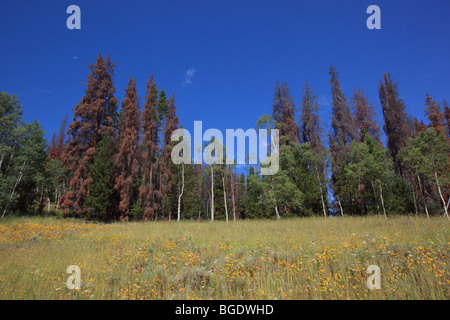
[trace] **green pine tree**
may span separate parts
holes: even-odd
[[[113,173],[112,152],[113,146],[109,133],[105,133],[101,140],[99,141],[93,163],[89,165],[91,183],[86,198],[85,207],[87,210],[90,219],[103,220],[110,220],[113,216],[113,212],[111,208],[111,198],[114,193],[114,182],[112,178]]]

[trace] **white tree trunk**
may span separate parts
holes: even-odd
[[[233,213],[233,220],[236,221],[236,202],[234,188],[234,183],[231,183],[232,191],[232,197]]]
[[[417,176],[419,183],[420,190],[422,195],[424,206],[427,217],[428,218],[429,218],[429,214],[428,209],[426,204],[425,193],[423,192],[421,183],[420,178],[421,177]]]
[[[211,221],[214,221],[214,187],[213,189],[214,183],[214,178],[213,167],[211,164]]]
[[[385,218],[387,218],[385,207],[384,202],[382,190],[381,184],[380,186],[380,196],[382,205],[383,211]]]
[[[178,198],[178,214],[177,219],[178,223],[180,221],[181,211],[181,199],[183,195],[184,189],[184,163],[182,163],[182,183],[181,192]]]
[[[227,202],[226,195],[225,182],[225,178],[223,175],[222,179],[223,183],[223,187],[224,201],[225,208],[226,222],[228,222],[228,215]]]
[[[324,215],[325,219],[327,217],[326,212],[325,204],[324,201],[323,190],[319,175],[317,172],[316,176],[317,181],[319,185],[321,197],[321,199],[323,210]],[[315,170],[317,171],[317,169]]]
[[[269,191],[270,196],[273,198],[275,205],[275,209],[276,215],[278,220],[281,219],[279,212],[277,203],[275,198],[273,194],[271,194],[273,193]]]
[[[320,182],[319,184],[321,196],[321,199],[323,210],[324,215],[325,219],[327,217],[325,205],[324,199],[322,186]]]
[[[3,219],[6,213],[13,196],[14,196],[15,190],[17,186],[20,182],[23,176],[23,169],[22,169],[19,174],[18,179],[17,179],[15,184],[13,188],[9,198],[2,215],[2,217]],[[25,162],[24,161],[23,167],[25,166]]]
[[[436,171],[434,172],[437,185],[439,194],[443,204],[444,214],[448,219],[450,219],[448,214],[446,204],[441,191],[438,179],[437,173]]]
[[[375,189],[374,183],[375,182],[371,181],[372,189],[373,187],[373,192],[375,200],[376,200],[377,196],[376,191],[376,187]],[[380,210],[379,205],[377,201],[375,201],[377,208],[377,214],[381,213],[379,211],[379,208]]]
[[[341,215],[344,216],[343,211],[343,210],[340,199],[341,198],[337,197],[339,206],[340,208]]]
[[[54,201],[55,205],[55,209],[58,209],[59,208],[58,203],[59,199],[58,198],[58,188],[56,188],[55,193],[55,203]]]

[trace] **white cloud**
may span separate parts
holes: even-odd
[[[192,79],[197,71],[196,69],[192,68],[191,68],[187,70],[185,74],[184,79],[182,82],[182,86],[185,87],[192,83]]]

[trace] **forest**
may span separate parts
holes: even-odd
[[[273,94],[272,115],[265,114],[255,118],[255,128],[279,129],[280,139],[279,172],[271,176],[260,175],[260,165],[248,165],[244,170],[232,164],[172,164],[171,153],[175,143],[171,140],[172,133],[181,126],[174,93],[168,97],[151,74],[146,84],[144,100],[138,96],[136,80],[130,77],[124,100],[120,103],[115,95],[114,76],[115,63],[99,55],[90,68],[84,96],[74,108],[71,124],[66,116],[62,119],[59,132],[46,141],[44,130],[37,120],[27,124],[23,118],[22,107],[16,95],[0,91],[0,210],[2,217],[29,214],[59,213],[63,216],[106,222],[116,221],[201,220],[281,219],[291,217],[322,216],[402,215],[406,214],[449,217],[450,190],[450,107],[446,101],[435,101],[429,93],[424,93],[423,108],[426,123],[410,115],[399,91],[398,81],[388,72],[379,76],[378,91],[384,123],[376,121],[375,107],[361,87],[354,88],[351,97],[347,98],[339,81],[339,73],[333,65],[329,68],[329,80],[332,102],[330,131],[319,115],[319,97],[306,81],[301,92],[301,106],[296,106],[287,82],[276,82]]]

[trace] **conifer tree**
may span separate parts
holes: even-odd
[[[350,103],[353,110],[353,115],[359,128],[360,135],[359,136],[359,141],[363,143],[365,134],[370,134],[373,138],[379,142],[381,142],[381,136],[380,129],[375,118],[375,108],[372,102],[368,98],[360,86],[354,89],[353,95]]]
[[[322,135],[321,120],[319,114],[318,115],[319,109],[318,96],[314,94],[314,90],[310,88],[308,83],[306,82],[303,89],[302,106],[302,112],[300,117],[301,139],[301,143],[308,143],[311,149],[312,153],[311,159],[316,159],[312,161],[314,174],[315,176],[320,190],[322,207],[323,213],[326,218],[327,212],[325,201],[326,196],[325,177],[325,149],[322,142]]]
[[[105,132],[102,138],[97,145],[97,149],[92,163],[88,164],[90,177],[92,181],[89,189],[89,193],[86,197],[85,206],[87,209],[87,217],[91,219],[107,221],[115,218],[115,210],[114,206],[115,202],[111,200],[114,195],[114,180],[113,151],[113,144],[110,137],[111,136],[109,132]]]
[[[414,133],[413,137],[414,136],[427,129],[427,127],[421,119],[420,123],[416,117],[414,117]]]
[[[91,70],[86,87],[85,95],[79,104],[75,107],[73,121],[70,125],[68,130],[69,142],[66,146],[61,157],[72,176],[70,181],[69,190],[62,196],[61,203],[61,207],[66,214],[71,210],[76,214],[80,215],[85,213],[84,206],[84,196],[89,193],[89,185],[92,179],[89,179],[89,172],[88,165],[92,163],[96,148],[96,144],[106,132],[109,132],[111,141],[115,144],[117,139],[117,123],[118,119],[117,108],[117,100],[115,97],[115,90],[113,82],[114,68],[115,64],[111,61],[109,55],[105,61],[100,54],[95,64],[88,66]]]
[[[53,133],[51,141],[49,145],[49,160],[54,159],[60,159],[64,149],[64,143],[65,133],[67,122],[67,113],[63,118],[61,122],[60,128],[58,136],[54,133]]]
[[[133,181],[137,176],[139,172],[139,155],[138,151],[140,122],[140,116],[138,104],[138,98],[136,90],[136,81],[130,77],[124,100],[122,104],[121,115],[121,123],[119,134],[119,139],[120,143],[119,152],[115,157],[116,165],[119,173],[116,179],[116,184],[114,188],[119,191],[120,195],[119,212],[120,210],[120,220],[125,222],[129,220],[130,199],[132,195],[132,191]]]
[[[409,135],[408,124],[408,117],[405,110],[404,101],[399,96],[397,84],[394,81],[389,73],[383,73],[383,80],[380,81],[378,90],[385,122],[383,128],[387,138],[387,145],[393,159],[396,172],[403,176],[404,169],[401,163],[397,158],[398,152],[405,146],[406,140]]]
[[[348,153],[351,142],[358,138],[357,125],[350,111],[346,96],[343,92],[338,78],[338,74],[334,66],[331,66],[329,71],[331,88],[332,106],[332,116],[331,127],[332,129],[331,134],[330,145],[334,160],[337,163],[345,160],[345,154]]]
[[[284,144],[289,144],[290,142],[299,143],[299,136],[300,132],[297,124],[295,118],[295,105],[292,96],[290,95],[289,88],[287,82],[280,83],[276,82],[276,85],[274,90],[273,107],[273,113],[272,118],[277,122],[277,127],[280,131],[281,143]]]
[[[237,198],[237,215],[239,219],[241,219],[245,218],[246,212],[246,206],[247,190],[246,186],[247,186],[246,182],[246,178],[244,173],[241,173],[240,177],[239,178],[239,182],[236,186]]]
[[[143,207],[143,216],[145,221],[154,218],[156,213],[157,207],[154,196],[155,188],[155,181],[154,177],[157,169],[156,158],[158,148],[157,139],[158,124],[157,121],[157,92],[156,85],[153,80],[153,74],[147,82],[146,91],[146,99],[142,119],[143,139],[141,149],[142,154],[141,156],[143,169],[142,172],[143,183],[140,187],[139,192],[140,200]]]
[[[444,134],[446,134],[446,129],[444,115],[439,104],[434,101],[430,96],[428,93],[426,96],[425,106],[426,106],[425,110],[425,114],[427,117],[429,121],[429,126],[438,132],[440,132]]]
[[[160,165],[160,174],[159,199],[161,214],[163,210],[167,212],[169,220],[171,220],[172,214],[172,204],[169,198],[167,198],[172,192],[174,184],[173,177],[176,169],[171,160],[171,153],[173,146],[171,139],[173,132],[178,128],[179,120],[176,114],[175,96],[173,93],[169,100],[169,103],[165,125],[164,136],[164,145]]]
[[[345,183],[345,179],[342,181],[342,169],[346,164],[350,148],[351,142],[358,139],[358,127],[350,111],[346,96],[343,92],[338,78],[338,74],[334,66],[331,66],[329,71],[331,88],[332,104],[332,112],[331,131],[329,135],[329,142],[331,154],[332,170],[332,180],[333,190],[340,207],[342,216],[343,212],[340,194],[342,190],[346,188]]]
[[[308,82],[306,82],[303,88],[302,105],[300,120],[300,124],[301,140],[302,143],[309,143],[312,149],[319,153],[323,152],[323,145],[322,141],[323,131],[321,125],[321,120],[319,114],[319,108],[318,97],[315,93],[315,91],[310,88]]]
[[[450,109],[446,100],[444,99],[442,103],[442,107],[443,109],[444,115],[447,131],[448,136],[450,139]]]
[[[157,103],[157,115],[158,131],[156,139],[158,144],[164,144],[164,132],[166,125],[166,119],[168,115],[169,102],[167,99],[164,89],[161,89]]]

